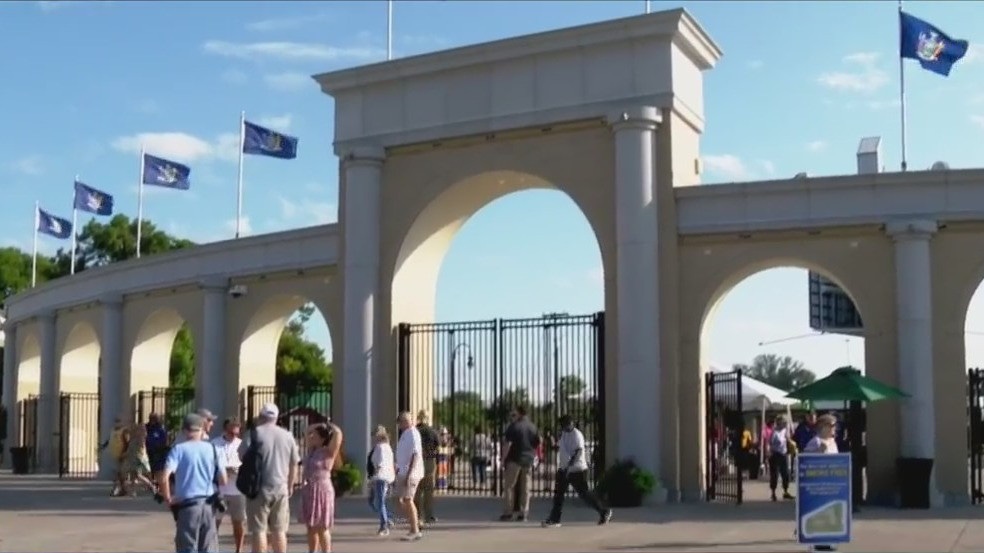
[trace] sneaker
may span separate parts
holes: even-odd
[[[612,509],[606,509],[601,515],[598,524],[600,525],[604,525],[610,522],[612,518],[613,514]]]
[[[415,533],[411,532],[403,537],[402,540],[407,542],[418,541],[422,538],[422,532],[417,532]]]
[[[524,522],[528,521],[528,515],[524,513],[519,515],[514,519],[519,522]]]
[[[775,493],[776,492],[772,492],[771,496],[771,500],[772,502],[776,502],[777,501],[777,497]]]
[[[389,536],[390,532],[391,531],[387,528],[383,528],[379,530],[378,529],[377,535],[381,537]]]
[[[504,522],[510,522],[514,520],[514,518],[513,514],[504,514],[500,516],[498,520]]]
[[[784,500],[790,500],[794,499],[794,496],[787,492],[784,492],[782,497],[783,497]]]
[[[546,528],[556,528],[561,527],[561,522],[547,519],[542,522],[541,523],[541,527]]]
[[[426,519],[426,523],[431,524],[438,522],[438,521],[437,517],[431,516]]]

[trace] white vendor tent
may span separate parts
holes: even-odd
[[[764,410],[776,406],[791,406],[799,401],[787,397],[787,392],[742,374],[742,411],[753,411]],[[732,369],[713,364],[709,366],[709,370],[718,373],[725,373],[732,372]],[[727,383],[719,383],[722,389]]]

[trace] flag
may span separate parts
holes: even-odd
[[[900,11],[900,54],[902,58],[914,59],[918,61],[922,68],[944,76],[948,76],[953,65],[964,57],[968,51],[969,45],[968,41],[964,40],[953,39],[932,24],[908,14]]]
[[[65,239],[70,237],[72,232],[72,225],[69,220],[52,215],[44,210],[39,208],[38,210],[37,231],[60,239]]]
[[[188,190],[190,186],[190,168],[182,164],[148,154],[144,154],[142,184],[182,190]]]
[[[244,120],[243,153],[273,157],[281,159],[296,159],[298,139],[260,126]]]
[[[112,215],[114,204],[113,196],[75,180],[75,194],[74,207],[78,209],[98,215],[105,216]]]

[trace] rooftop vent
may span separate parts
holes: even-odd
[[[793,178],[796,179],[805,179],[809,178],[809,177],[808,173],[804,172],[800,172],[796,174],[795,174]]]
[[[864,137],[860,141],[857,153],[858,174],[869,174],[878,173],[881,166],[880,157],[880,137]]]
[[[948,163],[944,161],[936,161],[931,166],[930,170],[935,171],[947,171],[951,169]]]

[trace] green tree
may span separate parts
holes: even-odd
[[[454,436],[463,436],[470,435],[475,426],[488,427],[488,407],[479,393],[471,391],[457,391],[451,396],[434,401],[433,410],[433,420],[435,424],[448,426]],[[452,404],[455,408],[452,418]]]
[[[102,223],[93,218],[79,230],[76,259],[76,271],[129,259],[136,257],[136,220],[130,220],[125,214],[117,214],[106,223]],[[143,220],[141,226],[141,255],[150,255],[195,246],[193,241],[173,237],[159,229],[151,221]],[[59,249],[54,259],[55,264],[63,274],[68,274],[71,260],[70,250]]]
[[[561,402],[581,396],[587,388],[585,381],[580,377],[576,375],[565,375],[560,378],[557,386]]]
[[[301,387],[313,387],[326,386],[332,384],[332,366],[326,359],[324,349],[304,337],[305,328],[315,309],[314,304],[307,304],[299,309],[296,315],[288,322],[279,340],[276,367],[276,384],[278,388],[289,390]]]
[[[754,358],[750,365],[738,364],[733,365],[733,369],[741,371],[745,375],[787,392],[809,384],[815,381],[816,375],[805,367],[803,363],[788,356],[780,356],[773,354],[760,354]]]

